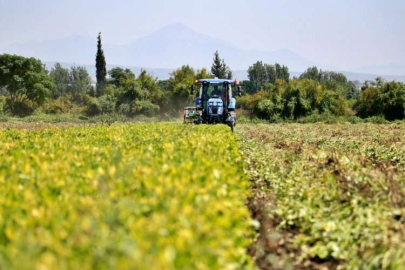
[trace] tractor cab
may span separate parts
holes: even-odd
[[[236,101],[233,95],[233,91],[236,91],[240,96],[242,91],[237,80],[213,79],[199,79],[201,80],[196,80],[191,89],[191,94],[196,94],[195,103],[195,107],[186,107],[184,110],[184,123],[207,124],[214,124],[221,123],[229,125],[233,129],[236,123],[236,116],[235,109]]]

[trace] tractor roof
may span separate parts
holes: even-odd
[[[216,84],[220,84],[227,83],[233,85],[235,84],[235,81],[234,80],[220,79],[202,79],[198,80],[199,83],[203,83]]]

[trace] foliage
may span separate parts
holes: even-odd
[[[341,116],[347,114],[347,106],[343,97],[337,93],[331,90],[325,88],[325,86],[316,81],[307,79],[301,80],[293,80],[287,84],[283,81],[276,81],[276,85],[269,85],[268,90],[261,90],[253,95],[249,95],[243,98],[238,100],[240,108],[250,111],[260,118],[270,120],[277,119],[277,123],[280,118],[297,119],[308,115],[321,113],[329,113],[337,116]]]
[[[7,96],[9,108],[13,113],[19,113],[18,109],[22,106],[29,106],[29,104],[38,105],[42,104],[48,96],[50,96],[53,85],[52,79],[47,73],[41,61],[34,58],[27,58],[20,56],[4,54],[0,56],[0,88],[3,88],[6,92],[8,96]]]
[[[117,101],[115,97],[110,95],[103,95],[103,96],[96,98],[91,99],[86,109],[86,114],[90,116],[100,115],[105,114],[113,113],[115,111],[116,101]]]
[[[355,86],[353,82],[348,81],[348,80],[344,74],[331,71],[326,71],[320,70],[316,67],[310,67],[305,72],[300,75],[299,79],[301,80],[308,79],[316,81],[322,84],[328,89],[332,90],[338,93],[347,99],[358,99],[359,93]]]
[[[79,67],[72,67],[69,74],[69,78],[70,84],[68,90],[69,88],[69,93],[75,97],[80,97],[92,93],[93,88],[91,84],[91,79],[85,67]]]
[[[116,106],[119,113],[129,116],[133,116],[139,114],[145,114],[151,116],[159,111],[160,107],[158,104],[162,103],[164,97],[157,80],[158,79],[153,77],[143,70],[137,78],[129,69],[115,68],[109,71],[110,77],[110,85],[104,89],[105,94],[116,97]]]
[[[297,79],[291,80],[288,68],[277,63],[272,65],[258,61],[248,68],[248,80],[240,82],[246,96],[238,97],[237,108],[244,110],[251,118],[257,117],[271,122],[294,121],[313,121],[317,119],[327,119],[326,122],[332,121],[333,116],[341,122],[341,117],[356,115],[363,118],[382,117],[390,121],[405,119],[405,87],[403,83],[395,82],[385,82],[378,77],[375,82],[367,82],[361,92],[341,73],[320,70],[316,67],[309,68]],[[115,104],[108,107],[107,111],[133,117],[139,114],[154,115],[158,114],[170,117],[180,115],[184,107],[194,103],[190,88],[195,79],[211,78],[216,77],[231,78],[230,69],[216,51],[210,74],[206,68],[196,70],[186,65],[172,72],[169,80],[161,81],[142,70],[137,78],[131,70],[118,67],[110,70],[108,81],[104,72],[105,62],[100,33],[98,40],[97,64],[100,68],[102,84],[97,83],[97,97],[107,96],[100,101],[110,103],[115,100]],[[102,113],[100,102],[96,99],[89,105],[89,96],[96,96],[95,90],[91,84],[91,78],[84,67],[73,67],[69,70],[64,68],[58,62],[52,69],[49,77],[39,60],[7,55],[2,55],[3,63],[2,74],[9,77],[0,81],[0,94],[7,97],[3,111],[22,116],[26,116],[36,111],[54,113],[61,112],[66,114],[66,109],[60,106],[59,101],[47,103],[41,107],[51,90],[53,100],[65,96],[73,97],[75,108],[67,113],[79,112],[85,110],[93,116]],[[11,76],[10,70],[18,75]],[[48,78],[53,78],[54,86]]]
[[[135,114],[139,113],[142,114],[149,116],[153,116],[154,115],[158,112],[160,108],[159,106],[152,103],[151,101],[147,100],[135,100],[133,105],[132,108],[132,113]]]
[[[0,114],[1,116],[4,112],[5,99],[2,99],[4,98],[0,96]]]
[[[106,64],[106,60],[104,54],[104,52],[102,48],[102,44],[101,33],[99,33],[98,38],[97,48],[96,61],[96,69],[97,89],[97,95],[100,96],[103,94],[103,88],[105,87],[107,74]]]
[[[263,61],[258,61],[248,68],[248,78],[251,83],[250,87],[252,88],[247,91],[253,93],[262,89],[266,88],[266,84],[276,84],[277,79],[288,83],[290,75],[287,67],[281,65],[277,63],[274,65],[263,64]]]
[[[172,72],[169,81],[169,90],[172,94],[174,96],[178,98],[186,99],[189,98],[190,94],[190,86],[194,83],[195,77],[195,73],[194,69],[187,65],[186,65]]]
[[[51,70],[50,75],[55,83],[55,87],[53,93],[53,98],[57,98],[69,95],[73,97],[77,103],[83,103],[85,100],[84,96],[94,94],[94,90],[91,84],[91,78],[86,68],[78,66],[79,67],[73,67],[69,70],[62,67],[61,63],[56,63],[54,67]]]
[[[121,101],[124,101],[129,100],[129,101],[145,99],[147,96],[147,91],[141,87],[141,86],[137,80],[131,80],[124,83],[126,84],[121,86],[123,87],[118,88],[118,93],[117,95]]]
[[[240,81],[239,83],[243,90],[246,94],[253,94],[257,92],[258,90],[254,87],[252,82],[249,80],[242,80],[244,81]]]
[[[124,85],[129,81],[135,80],[136,78],[135,74],[129,69],[125,69],[118,67],[111,69],[108,73],[110,77],[109,82],[112,85],[118,88]]]
[[[404,119],[405,115],[405,86],[403,83],[395,82],[385,82],[380,79],[373,85],[367,85],[361,93],[360,98],[356,106],[357,111],[359,116],[363,117],[378,116],[382,116],[389,120]]]
[[[55,91],[53,91],[53,97],[58,97],[62,95],[68,94],[68,89],[70,82],[70,78],[69,69],[63,67],[60,63],[56,63],[54,67],[51,68],[50,75],[54,81],[55,87]]]
[[[164,97],[165,101],[162,106],[164,112],[174,114],[179,113],[183,107],[187,106],[192,100],[191,90],[191,86],[196,78],[196,75],[194,69],[187,65],[186,65],[172,72],[170,78],[167,82],[167,86]]]
[[[206,68],[202,68],[201,70],[197,70],[195,77],[195,79],[208,79],[213,78],[213,75],[211,73],[210,74]]]
[[[405,125],[343,124],[330,125],[316,124],[303,125],[291,124],[289,125],[244,125],[238,129],[248,164],[247,170],[251,173],[253,195],[251,208],[255,209],[264,229],[253,255],[259,263],[272,264],[263,268],[274,269],[291,268],[299,268],[304,265],[312,269],[397,269],[401,269],[405,263],[405,229],[404,225],[405,213],[405,152],[403,134]]]
[[[218,78],[221,79],[232,79],[233,75],[232,71],[231,70],[226,64],[224,60],[220,58],[219,53],[217,50],[214,55],[213,62],[211,69],[211,72],[213,76]]]
[[[65,95],[56,99],[49,99],[41,106],[41,110],[43,113],[50,114],[69,114],[67,113],[76,114],[80,114],[82,111],[82,107],[78,106],[74,97],[70,95]],[[82,99],[85,100],[86,105],[91,99],[91,97],[87,96],[86,96]]]
[[[302,80],[295,80],[290,83],[286,89],[284,97],[286,101],[285,114],[286,116],[294,119],[314,113],[330,112],[336,115],[342,115],[346,114],[346,104],[341,96],[326,89],[319,83],[313,80],[304,79]]]
[[[0,189],[2,196],[0,203],[1,218],[0,223],[0,269],[6,269],[230,269],[253,268],[246,254],[249,214],[245,204],[248,193],[247,181],[243,171],[243,160],[238,149],[236,139],[226,126],[190,126],[166,123],[162,124],[119,125],[33,130],[4,129],[0,131],[1,148]]]
[[[153,77],[143,70],[137,79],[138,83],[139,83],[140,87],[146,91],[146,100],[150,102],[152,104],[156,104],[161,103],[163,98],[163,94],[160,88],[158,83],[158,79]]]

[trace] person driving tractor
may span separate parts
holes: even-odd
[[[221,89],[220,91],[217,85],[214,86],[214,90],[211,95],[212,96],[219,96],[217,97],[221,96],[222,92]]]
[[[218,86],[219,85],[215,85],[214,87],[214,91],[211,94],[212,98],[213,96],[220,97],[224,102],[226,93],[225,91],[221,91]]]

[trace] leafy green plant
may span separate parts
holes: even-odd
[[[348,269],[401,269],[405,263],[405,203],[405,151],[403,135],[405,128],[402,124],[381,125],[369,124],[337,124],[333,125],[317,124],[301,125],[297,124],[281,125],[239,125],[239,133],[252,181],[253,196],[251,206],[262,220],[262,227],[266,228],[265,233],[258,238],[255,257],[260,263],[270,263],[266,258],[274,257],[272,268],[284,268],[276,263],[291,260],[293,265],[297,266],[318,264],[314,268],[322,267]]]
[[[249,214],[245,204],[248,193],[247,180],[243,171],[243,161],[235,137],[226,126],[188,126],[176,123],[120,125],[29,130],[0,129],[0,157],[2,161],[0,168],[0,265],[1,269],[162,269],[230,269],[253,268],[245,250],[249,242],[246,237],[249,231]]]
[[[113,113],[115,110],[116,101],[115,97],[108,95],[103,95],[102,97],[96,98],[91,99],[86,109],[86,113],[90,116],[100,115],[105,114]]]

